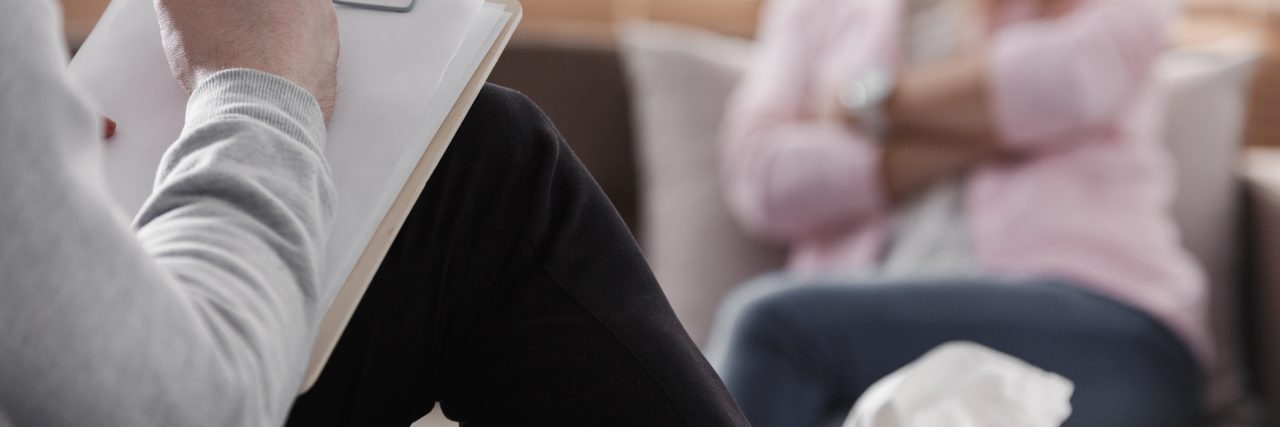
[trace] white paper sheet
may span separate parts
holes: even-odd
[[[330,241],[326,276],[332,293],[345,281],[466,82],[501,27],[502,13],[491,15],[482,0],[422,0],[410,13],[392,13],[337,6],[342,49],[339,65],[338,99],[329,129],[327,151],[339,197],[336,224]],[[134,215],[151,191],[155,170],[164,151],[181,131],[186,97],[171,76],[162,49],[152,3],[148,0],[115,0],[71,64],[70,72],[101,112],[119,123],[117,134],[106,146],[104,168],[112,195],[129,215]],[[451,64],[459,51],[465,65]],[[477,34],[488,42],[476,43]],[[484,9],[486,20],[477,21]]]
[[[435,120],[430,126],[437,129],[445,117],[452,108],[454,99],[458,98],[467,85],[472,74],[478,67],[488,51],[486,47],[492,46],[511,16],[501,5],[486,2],[468,35],[464,40],[452,64],[446,71],[436,97],[425,116]],[[408,179],[408,173],[412,171],[408,169],[402,181]]]

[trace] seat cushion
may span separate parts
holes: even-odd
[[[679,317],[696,343],[704,343],[715,311],[725,293],[739,283],[759,273],[781,267],[784,251],[750,239],[740,230],[725,206],[717,165],[718,151],[717,136],[726,100],[734,88],[750,55],[749,41],[722,36],[707,31],[669,25],[636,23],[624,27],[620,33],[620,50],[631,87],[641,201],[641,243],[655,273]]]

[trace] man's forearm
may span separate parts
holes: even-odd
[[[278,77],[245,72],[228,75],[193,97],[187,131],[174,146],[142,222],[142,244],[102,188],[98,118],[83,104],[65,78],[66,55],[57,31],[56,4],[45,0],[0,1],[0,7],[0,121],[0,247],[0,355],[0,416],[15,425],[52,426],[93,424],[106,425],[268,425],[281,423],[302,377],[315,322],[332,290],[318,288],[322,251],[332,215],[332,188],[321,152],[324,135],[322,111],[307,92]]]

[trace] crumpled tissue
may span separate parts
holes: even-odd
[[[944,344],[932,350],[917,360],[873,384],[856,403],[843,427],[1059,427],[1071,414],[1070,398],[1074,390],[1073,383],[1062,376],[1046,371],[1014,357],[975,343],[958,341]]]

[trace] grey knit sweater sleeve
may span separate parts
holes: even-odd
[[[329,172],[321,152],[325,134],[321,111],[311,94],[281,78],[252,70],[230,70],[212,76],[196,89],[187,106],[185,129],[160,164],[153,194],[131,226],[109,202],[101,180],[99,118],[84,105],[66,79],[66,59],[53,0],[0,0],[0,360],[0,422],[21,426],[101,425],[106,426],[257,426],[282,424],[300,383],[328,289],[319,289],[322,255],[336,203]]]

